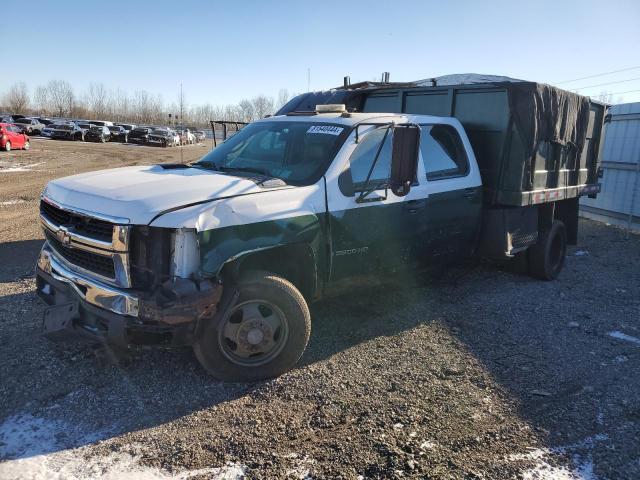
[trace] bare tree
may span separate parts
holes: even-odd
[[[47,84],[48,96],[52,108],[59,116],[63,116],[67,112],[71,113],[74,105],[75,97],[72,87],[68,82],[60,80],[52,80]]]
[[[118,88],[112,94],[112,102],[114,114],[118,120],[126,120],[131,118],[131,101],[127,93]]]
[[[44,114],[48,113],[50,109],[50,104],[48,90],[46,86],[38,86],[35,90],[33,98],[35,106],[39,113]]]
[[[255,112],[253,103],[249,100],[244,99],[240,101],[235,109],[239,115],[240,120],[245,122],[249,122],[255,119]],[[233,118],[227,118],[227,120],[233,120]],[[234,113],[228,112],[232,115]],[[234,108],[232,106],[230,110]]]
[[[29,98],[27,86],[24,82],[18,82],[11,86],[4,99],[4,103],[10,108],[13,113],[23,113],[29,105]]]
[[[274,102],[273,98],[262,95],[258,95],[252,99],[253,108],[254,108],[255,119],[265,118],[265,116],[273,114],[274,110]]]
[[[595,97],[596,99],[597,100],[604,103],[611,104],[613,103],[613,95],[610,91],[602,90],[600,94]]]
[[[93,113],[94,117],[101,118],[106,114],[107,104],[108,93],[103,83],[90,83],[86,96],[88,107]]]
[[[288,90],[284,88],[283,88],[279,90],[276,104],[278,108],[280,108],[286,104],[292,97],[290,97]]]

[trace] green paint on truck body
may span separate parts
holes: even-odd
[[[201,269],[204,276],[217,276],[226,263],[237,258],[256,252],[286,246],[301,245],[308,246],[312,251],[315,261],[321,266],[325,253],[324,243],[325,231],[323,219],[324,214],[309,214],[248,224],[230,226],[208,230],[199,233]]]

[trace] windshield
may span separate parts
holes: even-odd
[[[57,125],[56,128],[63,130],[72,130],[74,127],[71,125]]]
[[[222,170],[259,173],[278,178],[292,184],[307,184],[316,181],[327,167],[350,130],[341,124],[321,124],[306,122],[257,122],[247,126],[221,145],[207,154],[195,165]]]
[[[13,123],[20,123],[29,124],[31,123],[31,119],[21,118],[22,119],[18,119]]]
[[[113,132],[114,131],[120,131],[120,128],[122,127],[116,126],[109,126],[108,129]]]

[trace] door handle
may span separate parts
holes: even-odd
[[[465,188],[463,193],[465,197],[470,198],[475,198],[477,193],[477,188],[473,187],[469,187],[471,188]]]
[[[403,209],[409,212],[410,213],[415,213],[420,209],[424,208],[426,205],[426,200],[412,200],[404,202]]]

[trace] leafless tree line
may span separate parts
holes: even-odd
[[[201,105],[189,105],[183,94],[179,95],[175,102],[165,103],[161,95],[154,95],[144,90],[137,90],[131,95],[119,88],[110,90],[101,83],[91,83],[84,92],[76,93],[69,82],[62,80],[51,80],[45,85],[37,86],[31,95],[25,82],[18,82],[11,86],[1,99],[0,109],[12,113],[30,114],[89,119],[103,119],[140,124],[164,124],[174,122],[204,126],[212,119],[249,122],[272,114],[292,97],[286,89],[281,89],[276,98],[265,95],[258,95],[250,99],[241,100],[238,104],[224,105],[205,104]]]

